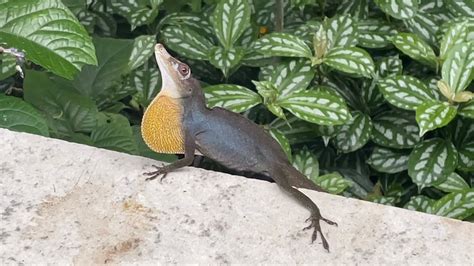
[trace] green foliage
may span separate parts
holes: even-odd
[[[0,0],[0,17],[0,47],[15,48],[25,53],[26,63],[20,54],[9,52],[0,55],[0,127],[64,139],[95,146],[163,160],[172,160],[174,156],[155,154],[141,140],[140,121],[144,110],[160,90],[161,76],[152,55],[155,41],[162,42],[179,58],[190,65],[194,76],[201,80],[209,107],[222,107],[240,113],[260,124],[278,141],[294,165],[314,182],[330,192],[459,219],[471,219],[474,214],[474,98],[472,81],[474,77],[474,7],[465,1],[341,0],[314,1],[306,0],[285,1],[283,21],[278,21],[275,12],[276,1],[212,0],[60,1]],[[20,67],[25,68],[25,79],[16,73]],[[276,22],[283,22],[283,30],[276,26]]]

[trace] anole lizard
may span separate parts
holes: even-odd
[[[323,218],[317,205],[308,197],[295,188],[304,188],[319,191],[324,191],[293,167],[278,143],[262,128],[245,117],[222,108],[207,109],[203,92],[198,81],[192,77],[189,66],[172,57],[161,44],[156,44],[155,49],[155,56],[162,75],[162,86],[161,90],[145,111],[142,122],[142,135],[147,145],[156,152],[165,153],[184,154],[184,158],[162,167],[155,166],[156,170],[145,174],[151,177],[146,180],[151,180],[161,175],[165,176],[168,172],[192,164],[196,150],[206,156],[231,169],[239,171],[261,174],[271,178],[284,190],[310,211],[310,216],[307,220],[311,224],[303,229],[315,228],[312,234],[312,243],[316,240],[318,231],[321,236],[324,249],[329,250],[329,245],[321,230],[320,220],[332,225],[338,225],[328,219]]]

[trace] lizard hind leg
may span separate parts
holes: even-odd
[[[312,212],[312,213],[308,219],[306,219],[306,222],[310,222],[310,225],[302,229],[304,230],[308,230],[312,228],[314,228],[311,239],[312,244],[316,239],[317,239],[317,237],[318,231],[321,236],[322,243],[324,248],[329,252],[329,245],[321,229],[320,222],[321,220],[325,222],[330,225],[333,225],[338,226],[337,223],[325,218],[320,214],[319,209],[315,212]]]

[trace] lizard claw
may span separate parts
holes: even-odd
[[[163,175],[160,179],[160,184],[166,176],[167,176],[168,172],[165,168],[166,167],[159,167],[155,165],[152,165],[152,166],[157,169],[155,171],[147,172],[143,173],[144,175],[151,176],[145,179],[146,181],[150,181],[156,179],[158,176]]]
[[[304,222],[310,222],[310,225],[302,229],[304,230],[308,230],[312,228],[314,228],[314,230],[312,234],[312,243],[317,239],[317,235],[318,231],[321,236],[323,246],[329,253],[329,245],[325,237],[322,232],[320,224],[320,220],[321,220],[329,224],[329,225],[333,225],[337,226],[337,223],[327,219],[323,217],[319,214],[313,214]]]

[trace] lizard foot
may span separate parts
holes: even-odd
[[[329,224],[329,225],[333,225],[337,226],[337,223],[327,219],[323,217],[319,213],[317,214],[312,214],[306,221],[306,222],[310,221],[311,223],[310,225],[302,229],[304,230],[308,230],[312,228],[314,228],[314,230],[312,236],[312,243],[317,239],[317,235],[318,231],[321,236],[323,246],[329,253],[329,245],[325,237],[322,232],[320,224],[320,220],[321,220]]]
[[[145,175],[150,176],[144,180],[149,181],[156,179],[158,176],[162,175],[162,177],[160,179],[160,183],[161,183],[168,173],[168,172],[165,167],[159,167],[155,165],[152,165],[152,166],[157,169],[154,171],[142,173]]]

